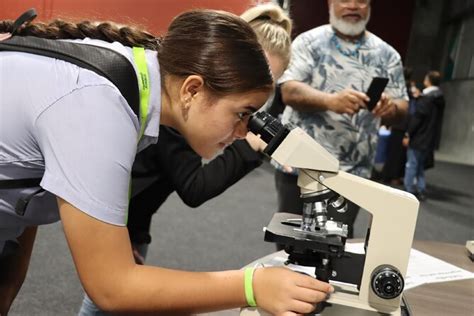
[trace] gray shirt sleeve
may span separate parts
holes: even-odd
[[[45,162],[45,171],[41,184],[43,188],[70,203],[77,208],[95,218],[114,225],[125,225],[127,217],[129,184],[132,165],[136,151],[137,139],[137,130],[133,120],[133,114],[123,98],[113,87],[106,85],[93,85],[77,89],[59,99],[40,114],[35,123],[37,133],[36,137]]]

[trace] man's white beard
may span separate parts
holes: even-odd
[[[364,32],[367,24],[370,18],[370,7],[368,13],[368,14],[365,20],[361,20],[355,23],[346,22],[343,18],[339,18],[335,16],[333,5],[331,5],[330,10],[330,22],[331,26],[341,33],[348,36],[356,36]]]

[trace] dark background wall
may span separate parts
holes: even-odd
[[[472,55],[474,52],[474,32],[472,28],[472,19],[474,16],[474,0],[451,0],[437,1],[417,0],[416,2],[408,52],[407,58],[407,62],[416,66],[415,73],[415,78],[422,78],[426,72],[434,67],[442,71],[445,81],[464,79],[468,79],[472,77],[470,73]]]
[[[66,18],[97,20],[111,20],[121,23],[130,23],[143,26],[151,32],[158,34],[164,33],[173,17],[182,12],[194,8],[207,8],[224,10],[239,14],[246,10],[254,2],[250,0],[185,0],[82,0],[78,1],[70,0],[0,0],[0,19],[14,19],[26,10],[32,7],[36,8],[38,12],[38,18],[41,20],[47,20],[59,17]]]
[[[414,0],[372,0],[372,10],[371,19],[368,25],[368,30],[380,37],[387,42],[397,50],[404,59],[408,46],[414,6]],[[329,23],[329,12],[327,0],[292,0],[290,3],[290,13],[294,21],[295,26],[293,35],[295,36],[305,31],[315,27]]]
[[[444,112],[442,131],[440,147],[435,156],[437,160],[474,165],[474,0],[442,0],[436,1],[416,0],[413,21],[405,64],[413,69],[413,79],[420,84],[428,70],[440,70],[444,79],[441,87],[446,97],[446,108]]]

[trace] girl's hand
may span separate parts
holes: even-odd
[[[265,148],[267,145],[260,137],[256,135],[251,132],[248,132],[245,138],[254,151],[258,152],[262,152]]]
[[[327,299],[329,294],[333,292],[334,288],[329,284],[318,280],[312,277],[295,272],[283,267],[272,267],[270,268],[260,268],[255,270],[253,282],[254,294],[258,306],[274,315],[279,315],[290,316],[311,313],[316,308],[316,304]]]

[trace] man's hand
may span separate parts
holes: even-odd
[[[397,114],[397,105],[387,94],[383,93],[381,97],[381,98],[372,112],[374,116],[379,117],[383,119],[389,119],[394,118]]]
[[[352,89],[344,89],[344,90],[331,94],[327,98],[326,106],[328,110],[335,112],[339,114],[353,114],[358,112],[361,108],[365,108],[366,104],[369,100],[368,96],[365,94]]]

